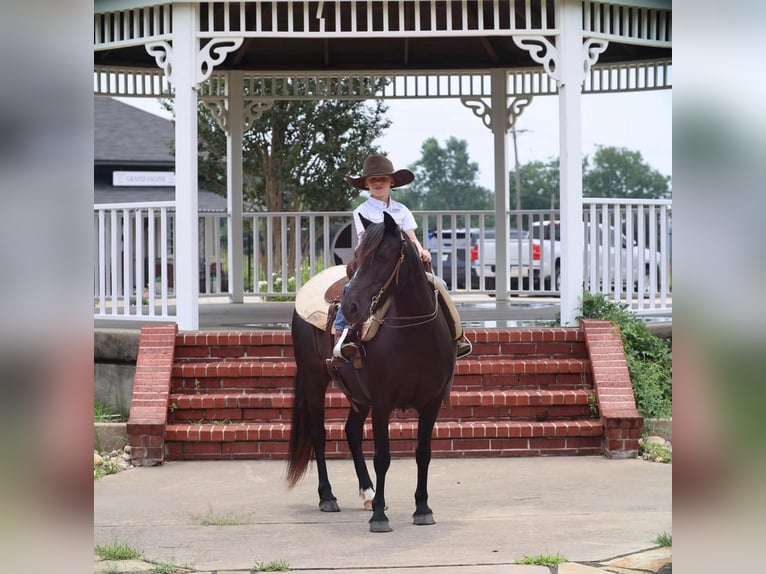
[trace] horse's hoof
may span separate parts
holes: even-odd
[[[339,512],[340,510],[336,500],[329,500],[325,501],[322,501],[319,503],[319,507],[322,512]]]
[[[426,514],[413,514],[413,523],[416,525],[432,525],[436,523],[431,512]]]
[[[389,525],[389,521],[371,521],[369,522],[370,526],[370,532],[379,533],[391,532],[392,528]]]
[[[368,500],[364,501],[364,506],[365,510],[370,511],[374,510],[373,509],[372,500]]]

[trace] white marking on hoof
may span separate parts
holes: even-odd
[[[372,488],[368,488],[364,490],[360,489],[359,494],[360,498],[364,501],[364,508],[369,511],[373,510],[372,509],[372,501],[376,492]]]

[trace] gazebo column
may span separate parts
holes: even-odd
[[[509,301],[509,282],[508,241],[502,239],[509,237],[509,221],[508,217],[509,201],[509,186],[507,145],[508,123],[506,70],[499,69],[491,71],[491,127],[493,136],[494,158],[495,216],[496,238],[496,272],[495,285],[497,301]]]
[[[583,277],[584,227],[582,217],[582,139],[581,112],[581,91],[583,79],[582,9],[580,1],[561,1],[559,5],[558,19],[560,30],[558,41],[559,69],[559,85],[560,193],[561,227],[560,232],[561,278],[560,321],[562,326],[576,325],[579,303],[583,290]]]
[[[555,47],[545,36],[531,35],[514,37],[514,41],[519,47],[528,51],[533,60],[543,65],[547,74],[557,82],[559,103],[560,163],[560,236],[561,274],[560,325],[565,326],[576,325],[579,303],[583,291],[584,265],[584,235],[582,189],[582,146],[581,103],[582,87],[586,73],[608,46],[608,42],[602,39],[590,38],[583,42],[582,3],[578,0],[561,0],[557,5],[556,19],[559,30]]]
[[[509,191],[507,139],[508,133],[524,109],[531,101],[533,97],[526,95],[515,96],[509,104],[508,99],[507,70],[494,70],[490,72],[491,82],[491,94],[489,107],[482,99],[468,98],[461,98],[462,104],[471,109],[476,116],[481,118],[485,126],[492,130],[494,145],[495,216],[496,237],[509,237]],[[496,300],[509,301],[509,272],[508,241],[496,241],[496,273],[495,278]]]
[[[197,146],[198,138],[196,79],[197,44],[196,35],[195,8],[190,4],[176,4],[173,11],[172,80],[174,91],[176,120],[175,126],[176,215],[174,245],[175,289],[177,305],[176,310],[179,330],[197,330],[199,325],[198,216],[198,189]]]
[[[241,71],[232,71],[228,73],[227,90],[228,106],[227,141],[227,166],[228,256],[229,286],[231,303],[244,303],[244,274],[243,270],[244,262],[243,252],[244,248],[243,233],[243,162],[242,143],[244,128],[243,75]]]

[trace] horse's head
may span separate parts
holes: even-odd
[[[347,291],[342,300],[342,311],[349,322],[356,323],[367,319],[385,292],[395,289],[399,286],[401,268],[406,258],[416,257],[414,247],[407,237],[388,213],[384,213],[384,222],[374,224],[362,216],[360,218],[365,230],[356,254],[356,271]]]

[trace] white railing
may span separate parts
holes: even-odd
[[[156,320],[174,319],[174,203],[166,203],[97,205],[94,210],[95,263],[94,270],[94,305],[96,318]],[[671,227],[672,205],[670,200],[647,200],[585,199],[584,204],[585,240],[584,266],[585,288],[592,293],[605,293],[641,314],[669,314],[672,309],[671,252]],[[269,299],[291,298],[306,280],[328,266],[348,262],[357,243],[349,212],[273,212],[243,214],[243,293]],[[452,293],[494,294],[495,288],[471,257],[472,244],[494,234],[494,211],[439,212],[414,212],[422,245],[432,252],[434,272],[446,281]],[[231,293],[229,267],[228,214],[221,213],[199,213],[199,292],[201,297]],[[509,246],[509,253],[536,236],[529,233],[533,226],[558,220],[557,210],[533,211],[509,212],[510,228],[520,230]],[[511,296],[559,296],[557,280],[541,281],[511,281]],[[557,254],[554,235],[544,240],[551,243],[542,253]],[[554,261],[541,261],[532,265],[553,266]]]
[[[174,285],[173,259],[174,253],[174,202],[154,202],[149,204],[104,204],[96,206],[94,210],[95,265],[94,274],[94,312],[96,318],[164,320],[173,318],[168,308]]]

